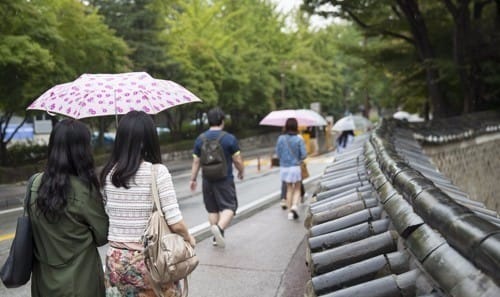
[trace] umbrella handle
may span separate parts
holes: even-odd
[[[45,110],[47,114],[53,117],[57,115],[57,114],[52,112],[48,110]]]
[[[114,96],[115,112],[115,128],[118,128],[118,122],[117,109],[116,94],[116,89],[112,90],[114,91]]]

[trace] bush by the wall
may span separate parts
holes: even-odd
[[[31,144],[14,144],[8,148],[8,153],[7,166],[14,167],[33,164],[41,161],[45,159],[47,154],[47,145]]]

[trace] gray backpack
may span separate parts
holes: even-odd
[[[200,159],[200,163],[203,177],[210,181],[220,180],[227,177],[227,164],[225,154],[222,146],[220,140],[227,132],[222,131],[219,136],[215,139],[208,139],[205,134],[201,134],[202,142]]]

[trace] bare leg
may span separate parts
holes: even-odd
[[[219,219],[219,213],[208,213],[208,218],[210,225],[214,225],[218,223]]]
[[[293,183],[286,183],[286,199],[287,209],[290,209],[293,204]]]
[[[234,216],[234,212],[233,211],[229,209],[226,209],[221,212],[217,223],[219,227],[223,230],[225,230],[229,225],[231,221]]]
[[[300,181],[292,184],[293,188],[292,203],[291,207],[296,210],[297,207],[299,203],[301,194],[301,188],[300,183],[301,183]]]

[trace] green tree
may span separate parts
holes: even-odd
[[[390,78],[396,83],[400,93],[396,95],[414,107],[415,98],[421,103],[428,96],[434,117],[447,116],[462,112],[468,112],[498,105],[499,76],[493,71],[499,67],[494,61],[498,58],[498,52],[492,49],[498,47],[498,26],[500,17],[498,1],[445,0],[432,2],[410,0],[358,1],[336,1],[304,0],[302,8],[312,13],[343,18],[355,24],[362,29],[366,38],[381,37],[391,46],[384,49],[372,61],[387,62],[392,70]],[[392,53],[399,53],[398,57],[407,56],[400,60],[409,62],[398,69],[387,54]],[[427,92],[420,94],[414,92],[421,89],[422,82],[426,82]],[[324,10],[324,4],[332,4],[336,9]],[[411,62],[411,56],[417,57],[418,63]],[[412,46],[413,50],[408,51],[408,46]],[[406,83],[410,87],[403,87]]]
[[[53,21],[49,18],[42,18],[42,13],[39,6],[35,3],[31,4],[25,1],[19,0],[15,1],[1,1],[0,6],[0,16],[3,20],[0,26],[0,93],[2,97],[0,104],[1,113],[0,122],[0,161],[3,166],[7,161],[7,144],[11,141],[12,137],[7,138],[6,130],[14,114],[22,113],[27,106],[30,98],[34,97],[44,86],[44,75],[54,69],[55,64],[50,54],[49,50],[40,45],[37,40],[46,38],[52,41],[58,34],[53,28]],[[26,117],[16,130],[25,122]]]
[[[5,165],[7,158],[7,145],[12,139],[6,137],[5,130],[13,115],[26,116],[25,110],[28,105],[45,90],[56,84],[71,80],[83,72],[113,72],[127,69],[128,61],[125,56],[127,49],[126,44],[114,36],[112,32],[105,26],[92,8],[76,1],[68,0],[34,1],[13,0],[0,2],[0,15],[3,21],[0,25],[0,92],[2,96],[0,107],[2,114],[0,122],[2,128],[0,134],[1,163]]]

